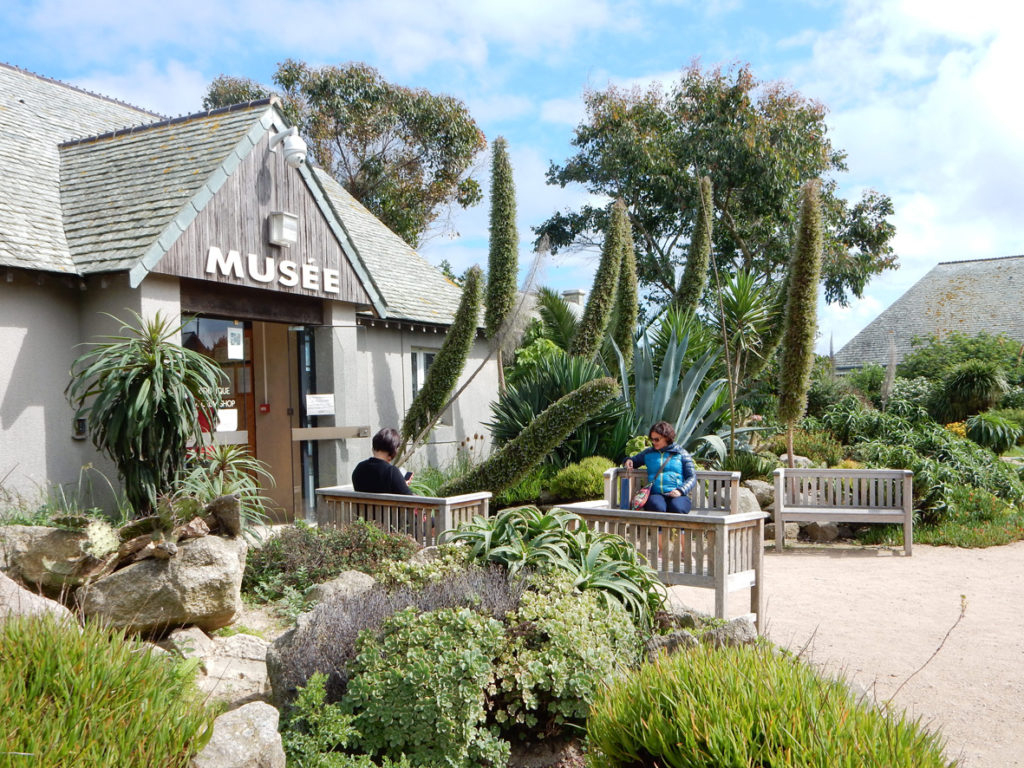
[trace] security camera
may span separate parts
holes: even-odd
[[[283,144],[284,158],[287,165],[292,168],[299,168],[306,160],[308,150],[304,140],[299,136],[296,127],[291,127],[270,137],[269,143],[270,151],[276,152],[279,144]]]

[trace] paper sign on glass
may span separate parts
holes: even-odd
[[[227,328],[227,359],[232,360],[240,360],[244,359],[244,352],[243,329],[241,326]]]
[[[327,394],[306,394],[306,416],[331,416],[335,415],[335,398],[333,393]]]

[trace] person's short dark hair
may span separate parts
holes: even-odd
[[[666,439],[669,444],[673,443],[676,437],[676,433],[674,427],[666,421],[660,421],[651,426],[648,434],[654,433],[660,435]]]
[[[391,457],[395,457],[402,443],[400,434],[395,428],[383,428],[376,433],[372,439],[372,447],[373,451],[380,451],[387,452]]]

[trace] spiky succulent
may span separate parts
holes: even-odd
[[[88,539],[82,545],[83,551],[98,559],[105,557],[118,549],[120,542],[117,530],[109,523],[99,520],[91,520],[83,530]]]

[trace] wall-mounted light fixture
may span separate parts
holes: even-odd
[[[271,152],[276,152],[279,145],[283,145],[285,163],[290,167],[298,168],[305,162],[308,150],[304,140],[298,136],[297,130],[294,126],[272,135],[269,140],[269,148]]]
[[[268,238],[270,243],[283,247],[289,247],[297,243],[298,231],[298,217],[291,213],[277,211],[270,213],[268,219]]]

